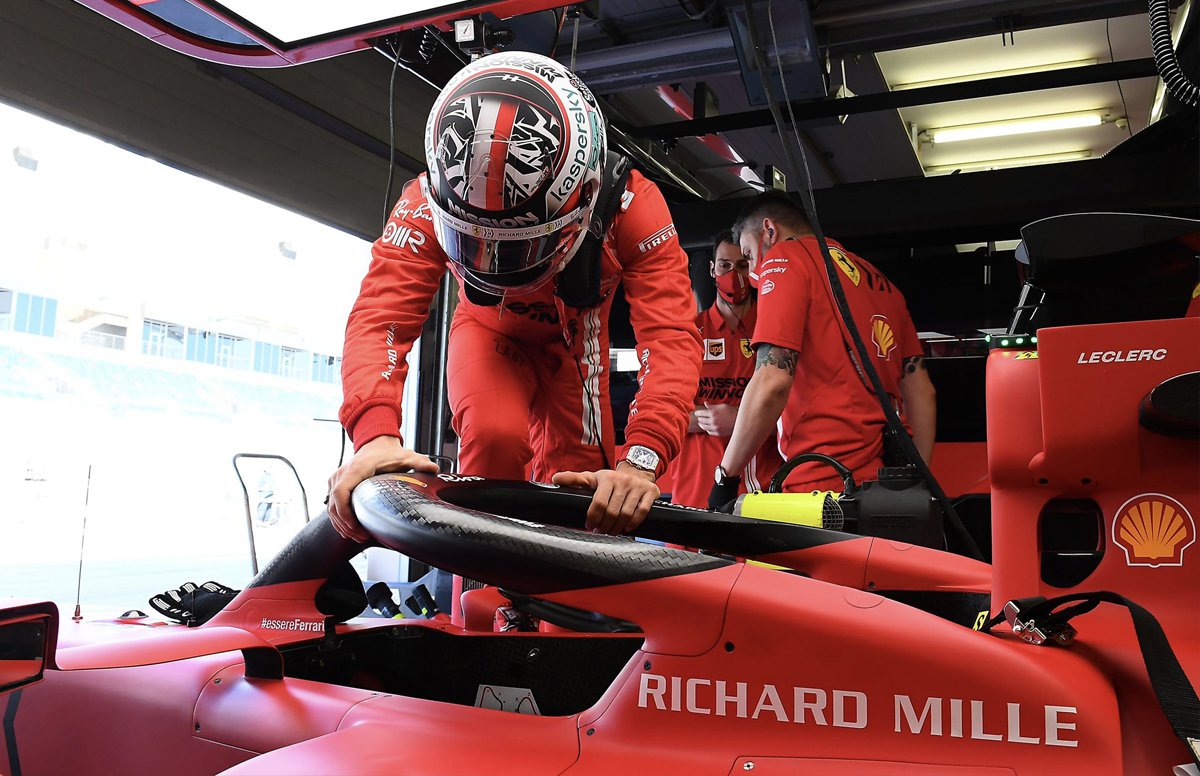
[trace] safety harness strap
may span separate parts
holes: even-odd
[[[1073,640],[1076,631],[1069,624],[1071,619],[1094,609],[1103,601],[1128,608],[1153,691],[1176,735],[1184,742],[1196,764],[1200,767],[1200,700],[1176,656],[1159,622],[1147,609],[1117,593],[1101,591],[1074,594],[1048,599],[1037,597],[1018,599],[1008,602],[1000,613],[990,619],[980,630],[987,633],[996,625],[1007,621],[1016,635],[1032,644],[1040,646],[1055,643],[1065,646]]]
[[[602,246],[622,199],[632,167],[630,160],[617,152],[609,151],[606,158],[601,190],[597,193],[598,200],[592,214],[587,235],[576,254],[556,277],[556,293],[565,306],[577,309],[588,309],[602,302],[601,286],[602,264],[600,259]]]

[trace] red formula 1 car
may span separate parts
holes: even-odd
[[[708,550],[700,553],[578,531],[589,497],[568,489],[450,475],[386,475],[366,482],[353,494],[359,517],[379,543],[490,586],[465,592],[461,619],[337,621],[348,601],[330,580],[361,547],[336,536],[326,517],[316,519],[216,617],[199,628],[129,628],[60,624],[49,605],[14,605],[0,612],[0,684],[44,678],[3,697],[3,773],[352,774],[936,774],[1183,774],[1200,755],[1200,719],[1193,684],[1200,671],[1200,563],[1195,546],[1200,495],[1196,397],[1200,391],[1200,320],[1180,318],[1056,326],[1062,318],[1034,322],[1036,350],[1015,330],[988,365],[989,447],[993,493],[993,566],[893,540],[670,507],[656,507],[641,531],[646,537]],[[542,622],[536,632],[495,632],[492,617],[501,603]],[[1038,260],[1032,230],[1030,293],[1052,296],[1056,273]],[[1052,316],[1054,307],[1025,300],[1022,315]],[[731,556],[765,561],[784,570],[735,561]],[[1007,603],[1006,621],[987,618]]]

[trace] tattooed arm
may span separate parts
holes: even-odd
[[[739,475],[773,430],[786,404],[794,378],[798,356],[797,351],[761,342],[757,347],[757,360],[755,372],[744,392],[734,428],[722,460],[722,467],[731,475]]]
[[[936,393],[921,356],[904,359],[903,370],[899,386],[903,407],[904,420],[911,430],[915,446],[927,464],[931,465],[934,446],[936,426]]]

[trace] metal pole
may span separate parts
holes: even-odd
[[[432,447],[428,454],[439,456],[444,456],[445,430],[448,408],[446,371],[449,331],[452,312],[451,305],[453,278],[448,270],[443,276],[437,298],[438,315],[436,333],[436,343],[437,361],[435,365],[434,400]]]

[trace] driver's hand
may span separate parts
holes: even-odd
[[[404,447],[399,437],[382,436],[369,441],[356,451],[351,460],[334,472],[328,480],[329,490],[328,511],[332,525],[341,536],[364,544],[370,538],[359,522],[351,505],[351,493],[357,485],[376,474],[414,470],[419,472],[438,473],[438,466],[427,457]]]
[[[585,487],[595,491],[587,513],[586,526],[589,530],[614,535],[633,531],[642,523],[661,491],[655,483],[653,474],[636,468],[622,461],[617,466],[616,470],[603,470],[592,472],[559,472],[552,477],[553,484]]]

